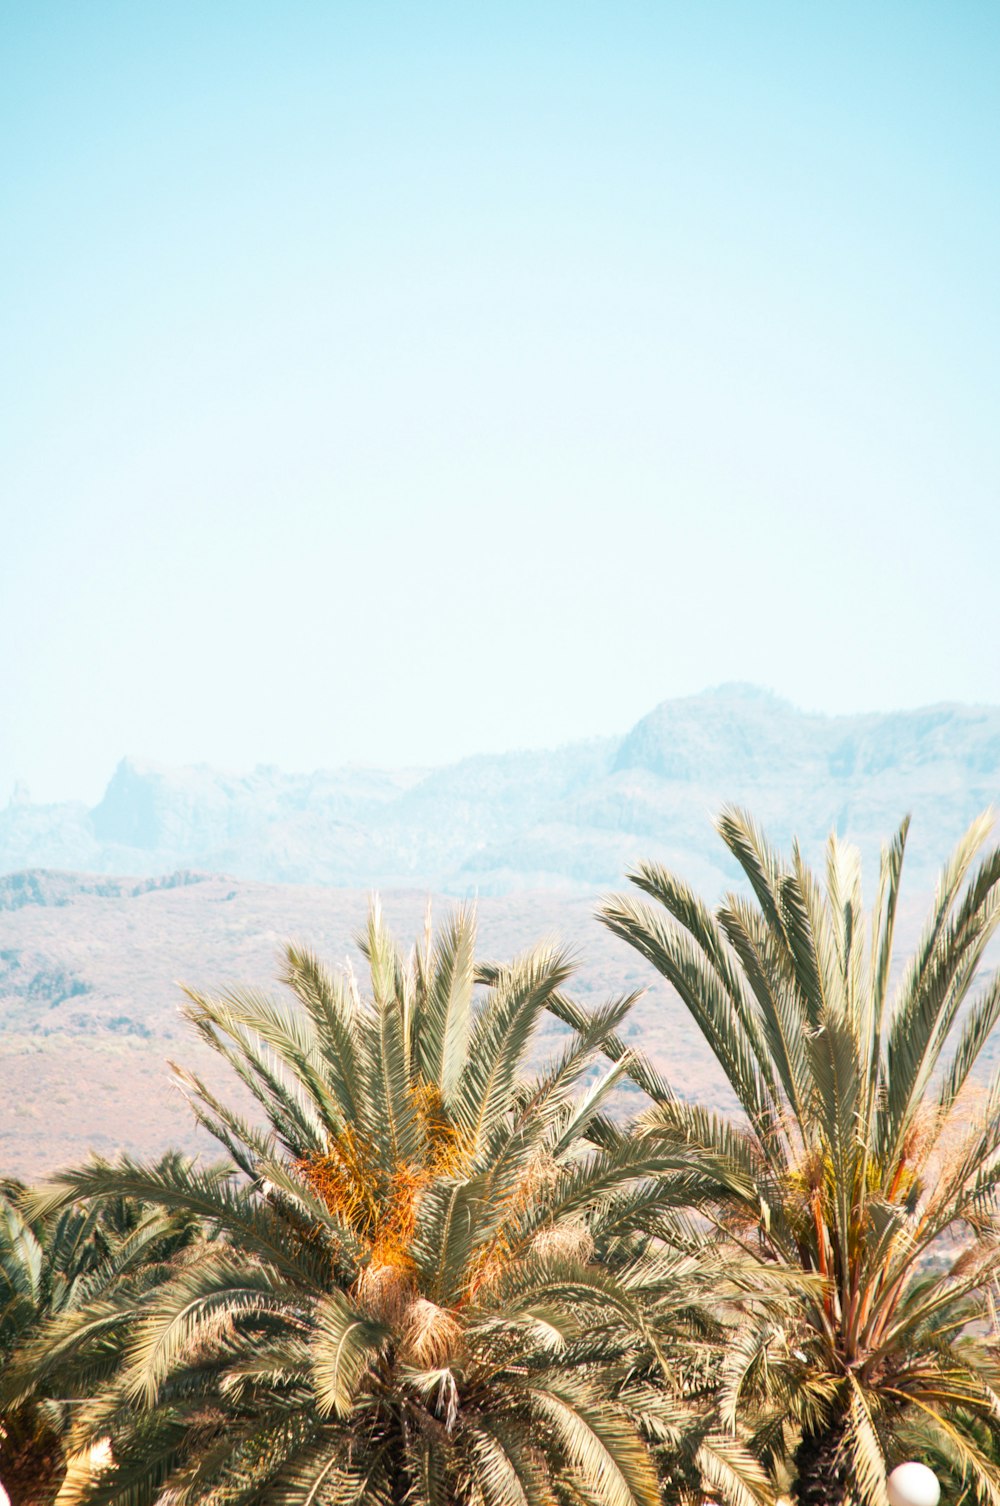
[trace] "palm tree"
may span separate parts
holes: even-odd
[[[18,1209],[17,1199],[24,1189],[9,1181],[0,1192],[0,1369],[8,1365],[16,1347],[47,1307],[52,1274],[65,1272],[80,1241],[68,1231],[57,1232],[50,1248],[51,1258],[47,1268],[42,1241]],[[27,1497],[32,1481],[37,1480],[43,1491],[58,1478],[62,1459],[58,1420],[46,1415],[46,1407],[33,1399],[18,1406],[0,1409],[0,1479],[17,1506],[19,1497]]]
[[[1000,1262],[996,1201],[1000,1175],[1000,1074],[983,1090],[971,1076],[1000,1014],[1000,974],[980,979],[983,953],[1000,917],[1000,848],[983,849],[991,827],[988,815],[974,822],[945,867],[916,951],[896,977],[893,943],[908,822],[883,850],[875,909],[866,923],[858,852],[830,836],[824,883],[808,869],[796,844],[785,861],[770,847],[747,814],[729,807],[717,823],[720,835],[745,876],[749,892],[726,895],[714,911],[661,865],[643,862],[629,878],[641,893],[616,896],[600,912],[606,925],[635,948],[675,987],[721,1065],[742,1113],[733,1119],[685,1101],[646,1074],[654,1103],[642,1119],[643,1132],[675,1161],[661,1182],[662,1197],[698,1207],[724,1234],[776,1266],[805,1275],[795,1323],[751,1322],[730,1349],[723,1389],[723,1416],[765,1390],[780,1404],[760,1433],[761,1453],[772,1462],[793,1444],[798,1499],[805,1506],[884,1502],[886,1469],[915,1423],[985,1500],[1000,1503],[1000,1475],[994,1463],[1000,1416],[995,1350],[986,1342]],[[992,1450],[982,1447],[982,1429],[994,1438]]]
[[[655,1505],[661,1475],[684,1454],[720,1494],[743,1506],[767,1494],[763,1474],[705,1410],[696,1363],[718,1337],[701,1304],[716,1276],[687,1252],[636,1230],[635,1211],[648,1204],[648,1152],[606,1120],[601,1109],[630,1064],[628,1057],[593,1080],[601,1046],[625,1017],[631,997],[581,1016],[558,1059],[534,1074],[526,1066],[535,1027],[571,972],[564,954],[543,945],[509,965],[476,970],[474,919],[465,912],[404,960],[374,909],[361,944],[370,971],[371,998],[362,999],[350,973],[333,974],[302,948],[289,947],[282,979],[295,996],[291,1007],[247,989],[212,999],[191,991],[188,1018],[248,1088],[258,1119],[246,1119],[188,1071],[180,1074],[198,1118],[231,1156],[233,1174],[223,1184],[189,1166],[93,1165],[57,1179],[38,1206],[126,1194],[199,1215],[214,1237],[139,1300],[114,1298],[48,1332],[34,1355],[36,1381],[53,1365],[103,1363],[114,1349],[120,1366],[80,1419],[88,1437],[110,1436],[115,1457],[90,1499],[133,1506],[163,1498],[176,1503],[387,1506]],[[677,1356],[664,1353],[667,1333],[677,1333]]]
[[[195,1222],[178,1214],[166,1217],[127,1198],[113,1199],[87,1210],[72,1206],[31,1220],[24,1210],[26,1188],[10,1180],[0,1187],[0,1373],[8,1387],[23,1355],[52,1321],[69,1317],[114,1288],[154,1283],[165,1262],[199,1237]],[[63,1468],[72,1419],[64,1398],[67,1375],[52,1366],[47,1379],[59,1385],[43,1385],[0,1397],[0,1478],[16,1506],[50,1501]]]

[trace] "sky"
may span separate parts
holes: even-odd
[[[1000,702],[996,583],[1000,544],[1000,11],[994,0],[819,5],[742,0],[388,4],[378,0],[88,0],[0,0],[0,806],[17,780],[37,799],[98,799],[119,757],[306,770],[354,761],[398,768],[623,731],[661,700],[729,680],[754,681],[807,708],[834,712],[905,707],[943,700]]]

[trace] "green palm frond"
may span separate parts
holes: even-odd
[[[334,1415],[348,1417],[355,1403],[359,1386],[390,1337],[389,1328],[356,1312],[339,1292],[323,1295],[313,1308],[310,1363],[316,1407],[320,1416]]]
[[[445,1103],[450,1105],[466,1065],[475,979],[475,916],[473,911],[460,909],[438,937],[426,962],[423,986],[424,1006],[420,1016],[419,1045],[421,1070],[427,1081],[436,1084]]]

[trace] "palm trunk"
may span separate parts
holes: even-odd
[[[846,1496],[848,1480],[845,1419],[837,1417],[821,1431],[803,1434],[795,1454],[797,1481],[795,1493],[798,1506],[842,1506]]]
[[[0,1449],[0,1480],[7,1492],[12,1506],[49,1506],[55,1496],[63,1469],[62,1455],[57,1443],[52,1437],[19,1442],[7,1437]]]

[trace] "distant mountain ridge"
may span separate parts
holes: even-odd
[[[659,705],[625,734],[544,751],[477,756],[431,771],[348,768],[299,776],[264,767],[239,777],[202,766],[174,769],[127,758],[118,765],[99,805],[37,805],[18,797],[0,812],[0,873],[45,869],[151,876],[192,869],[269,882],[503,894],[541,888],[583,893],[617,884],[627,866],[639,856],[663,858],[703,889],[715,892],[731,876],[709,821],[726,800],[748,805],[779,843],[796,833],[814,854],[831,826],[856,840],[869,859],[907,810],[916,816],[910,866],[926,884],[971,816],[1000,797],[1000,707],[944,705],[882,715],[827,716],[804,712],[753,686],[731,685]]]

